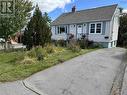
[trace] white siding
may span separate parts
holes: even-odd
[[[89,37],[89,40],[91,40],[95,42],[109,42],[108,38],[106,41],[105,36],[106,35],[96,34],[91,34],[87,37]]]
[[[62,34],[52,35],[52,39],[55,40],[67,40],[67,34],[63,33]]]
[[[57,26],[52,26],[51,29],[52,33],[52,37],[50,37],[54,40],[67,40],[67,34],[66,33],[58,34],[57,33]]]
[[[110,21],[106,21],[105,30],[104,29],[105,33],[104,35],[102,34],[89,34],[89,37],[88,35],[89,39],[90,40],[91,40],[95,42],[109,42],[110,41]],[[109,39],[105,39],[106,35],[107,37],[108,35]],[[104,27],[103,28],[103,23],[102,26],[102,31]],[[95,23],[96,23],[96,22],[95,21]]]
[[[111,27],[110,26],[111,22],[109,21],[107,21],[106,24],[105,31],[105,35],[110,37]]]
[[[91,40],[95,42],[110,42],[110,34],[111,29],[110,25],[110,21],[106,21],[105,24],[106,22],[105,27],[105,28],[103,26],[103,25],[102,23],[102,28],[103,28],[105,29],[104,31],[106,32],[103,34],[89,34],[88,38],[90,39],[88,40]],[[52,39],[57,40],[63,39],[66,40],[67,38],[67,34],[66,33],[58,34],[57,33],[57,26],[52,26]],[[71,24],[70,26],[69,24],[68,30],[69,34],[73,34],[75,39],[78,37],[77,32],[76,34],[77,30],[75,29],[78,29],[76,24]],[[82,24],[84,26],[83,29],[83,33],[85,33],[89,30],[86,29],[90,29],[86,27],[88,27],[86,23],[86,26],[85,26]],[[108,35],[109,39],[105,39],[106,35],[107,37]],[[95,21],[94,23],[96,23]]]
[[[113,27],[112,30],[113,28],[112,33],[112,39],[113,41],[118,39],[118,35],[119,23],[119,12],[120,14],[119,9],[117,9],[113,19],[112,25],[113,23]]]
[[[52,35],[55,35],[55,26],[52,26],[51,29]]]

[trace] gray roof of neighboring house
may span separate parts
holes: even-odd
[[[113,5],[101,7],[90,9],[83,10],[74,12],[64,13],[51,23],[51,25],[60,25],[65,24],[80,23],[87,22],[98,21],[102,21],[111,20],[118,5],[116,4],[114,5]]]

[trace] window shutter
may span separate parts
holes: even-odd
[[[106,35],[105,34],[106,30],[105,32],[106,28],[106,22],[103,22],[102,33],[102,35]]]
[[[87,31],[86,31],[88,35],[89,33],[89,23],[85,24],[87,25]]]

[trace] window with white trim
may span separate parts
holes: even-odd
[[[94,23],[90,24],[90,34],[101,34],[102,32],[102,23]]]
[[[101,23],[97,23],[96,26],[96,33],[101,33],[101,28],[102,30],[101,26],[102,28]]]
[[[67,26],[58,26],[57,28],[58,34],[67,33]]]
[[[90,29],[90,33],[95,33],[95,24],[91,24]]]

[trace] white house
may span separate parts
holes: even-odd
[[[69,35],[69,34],[73,34],[75,39],[79,39],[84,35],[85,35],[89,38],[88,39],[98,43],[102,44],[102,46],[107,48],[116,47],[117,43],[118,36],[119,20],[120,11],[118,5],[116,4],[114,5],[113,5],[101,7],[90,9],[78,11],[76,11],[75,5],[72,9],[72,12],[66,13],[64,13],[55,20],[53,21],[51,25],[52,29],[52,39],[55,40],[62,40],[60,39],[67,40]]]

